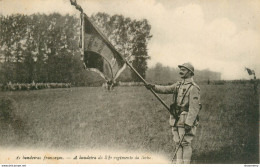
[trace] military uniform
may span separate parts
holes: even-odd
[[[169,86],[165,86],[155,85],[154,90],[155,92],[163,94],[173,94],[173,101],[177,102],[176,112],[179,116],[179,120],[175,120],[174,116],[170,114],[170,124],[172,127],[173,139],[176,144],[180,144],[179,143],[184,134],[185,135],[180,148],[177,153],[177,163],[190,163],[191,157],[192,152],[191,143],[196,133],[196,129],[198,124],[198,114],[200,110],[200,89],[198,85],[194,83],[193,78],[188,78],[182,81],[181,81]],[[185,134],[185,128],[184,127],[185,124],[191,126],[191,130]],[[175,100],[175,96],[177,99]],[[177,97],[176,95],[177,92]]]

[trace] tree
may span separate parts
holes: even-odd
[[[11,16],[7,16],[6,18],[2,16],[1,19],[1,32],[0,36],[1,40],[1,47],[4,57],[4,63],[3,67],[6,68],[3,70],[8,70],[9,74],[5,71],[4,73],[6,80],[11,80],[14,82],[23,82],[25,77],[24,76],[25,74],[23,70],[23,65],[22,63],[24,59],[23,52],[24,54],[24,49],[26,29],[26,25],[28,20],[26,16],[22,15],[13,15]]]
[[[79,58],[79,48],[77,44],[78,42],[77,38],[79,37],[77,29],[79,26],[79,19],[69,15],[63,16],[59,14],[55,13],[50,15],[44,15],[36,14],[28,16],[22,15],[1,16],[1,30],[0,39],[1,53],[3,54],[4,60],[1,71],[5,77],[3,77],[2,82],[6,82],[10,81],[15,82],[32,82],[33,80],[36,82],[71,82],[71,79],[74,74],[74,69],[77,68],[79,62],[74,60]]]

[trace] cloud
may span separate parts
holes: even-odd
[[[209,22],[205,22],[203,11],[199,5],[190,4],[186,6],[177,8],[173,11],[169,11],[165,14],[172,17],[161,29],[164,33],[157,39],[157,34],[154,34],[153,39],[149,47],[149,52],[152,57],[150,62],[150,66],[158,62],[166,65],[175,67],[184,62],[192,62],[195,67],[199,69],[204,69],[208,68],[215,71],[221,72],[223,79],[229,79],[248,78],[247,74],[243,72],[245,66],[251,67],[253,66],[260,65],[259,61],[260,49],[260,36],[259,32],[252,30],[247,30],[239,29],[236,24],[227,18],[217,18]],[[256,69],[257,74],[260,74],[260,70]],[[159,27],[154,26],[154,27],[159,29]]]
[[[75,14],[76,12],[72,6],[70,5],[70,1],[68,0],[10,0],[3,0],[0,2],[1,10],[0,14],[1,13],[4,15],[8,15],[18,13],[27,14],[27,15],[35,13],[44,13],[48,14],[50,13],[57,12],[62,14],[73,13]]]

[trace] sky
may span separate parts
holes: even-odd
[[[252,79],[245,70],[245,66],[255,70],[257,78],[260,76],[260,0],[173,0],[80,0],[76,1],[81,5],[85,13],[89,15],[99,12],[105,12],[109,14],[120,14],[133,19],[147,19],[152,28],[151,33],[153,36],[148,45],[148,53],[151,58],[148,62],[148,67],[152,67],[157,63],[162,63],[163,65],[176,68],[177,65],[189,62],[194,65],[195,69],[201,70],[206,69],[222,73],[222,79]],[[69,0],[0,0],[0,14],[7,15],[18,13],[26,14],[41,13],[49,14],[55,12],[63,14],[74,14],[79,17],[79,12],[70,4]]]

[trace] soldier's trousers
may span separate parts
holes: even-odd
[[[176,158],[176,163],[179,164],[190,164],[191,159],[192,151],[191,143],[196,133],[196,126],[195,126],[193,127],[192,127],[191,131],[187,133],[185,134],[185,132],[185,131],[184,127],[172,127],[173,139],[176,144],[176,146],[179,145],[180,141],[184,134],[185,135],[183,141],[182,140],[181,145],[177,153]]]

